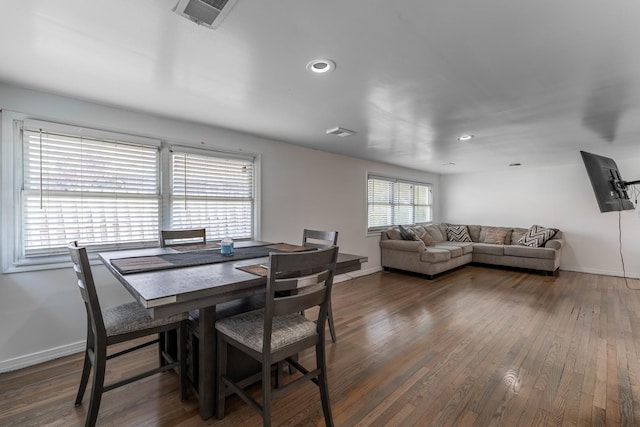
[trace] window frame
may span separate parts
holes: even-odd
[[[23,218],[22,193],[24,176],[23,139],[22,127],[27,123],[33,124],[41,121],[43,126],[52,126],[47,129],[51,131],[57,126],[63,129],[75,128],[87,135],[92,134],[107,139],[117,139],[126,142],[157,145],[158,149],[157,179],[158,185],[158,231],[170,228],[170,199],[171,175],[170,154],[173,147],[203,155],[222,158],[240,158],[253,161],[253,198],[252,239],[257,240],[260,232],[260,171],[261,155],[253,153],[227,150],[217,148],[191,148],[188,143],[177,145],[161,138],[138,136],[134,132],[128,133],[103,130],[97,125],[75,125],[47,119],[40,119],[27,114],[3,110],[0,114],[2,146],[0,150],[0,163],[2,170],[0,177],[0,189],[2,205],[0,212],[2,222],[0,231],[4,244],[0,246],[0,257],[2,261],[2,273],[9,273],[69,267],[70,262],[67,254],[32,257],[22,257]],[[96,252],[130,248],[159,247],[159,239],[154,242],[138,242],[125,245],[109,244],[105,245],[97,244],[88,246],[88,252],[93,263],[100,263]]]
[[[371,179],[390,182],[394,184],[404,184],[417,185],[426,187],[428,194],[427,204],[416,204],[414,196],[411,204],[413,211],[412,215],[415,221],[415,212],[416,206],[426,206],[428,209],[430,218],[426,221],[419,223],[432,223],[433,219],[433,183],[424,182],[392,176],[383,175],[369,172],[367,174],[366,185],[366,217],[367,235],[376,235],[385,230],[396,225],[407,225],[401,222],[392,220],[392,224],[377,226],[370,226],[370,207],[372,204],[369,199],[369,183]],[[394,201],[388,204],[392,207],[392,216],[393,214],[393,207],[403,205],[399,203],[396,203],[394,197]]]

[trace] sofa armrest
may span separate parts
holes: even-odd
[[[420,252],[424,251],[426,247],[423,241],[397,240],[380,240],[380,247],[384,249],[396,250],[400,251],[413,252]]]
[[[563,247],[564,243],[564,239],[551,239],[545,243],[544,247],[559,250]]]

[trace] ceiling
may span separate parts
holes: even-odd
[[[579,149],[614,157],[640,157],[640,3],[636,0],[532,0],[525,2],[509,0],[385,0],[238,0],[217,30],[198,25],[171,11],[178,0],[19,0],[0,5],[0,81],[95,102],[233,129],[311,148],[443,174],[509,169],[509,163],[522,163],[522,168],[580,163]],[[306,63],[315,58],[330,58],[338,65],[332,73],[315,75],[306,71]],[[344,139],[324,133],[337,125],[358,132]],[[462,133],[476,136],[466,143],[456,140]]]

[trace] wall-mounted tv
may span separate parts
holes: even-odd
[[[623,180],[616,164],[613,159],[590,153],[581,151],[583,161],[594,191],[597,202],[601,212],[633,210],[635,205],[629,200],[629,196],[627,192],[627,186],[638,182],[639,181],[627,182]]]

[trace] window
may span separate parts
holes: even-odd
[[[176,151],[171,154],[172,173],[171,204],[171,229],[196,228],[206,226],[208,239],[219,240],[228,236],[238,239],[249,239],[253,237],[254,200],[253,195],[253,160],[244,158],[222,158]]]
[[[74,129],[46,123],[26,122],[23,131],[23,176],[21,214],[21,257],[27,259],[66,254],[66,245],[73,240],[81,241],[83,245],[93,246],[97,249],[147,245],[155,243],[158,239],[159,195],[159,142],[146,144],[132,143],[113,135],[116,139],[107,139],[96,134],[74,135]]]
[[[158,246],[160,228],[178,229],[206,227],[208,240],[216,240],[228,236],[238,239],[252,239],[255,235],[255,169],[257,160],[252,156],[238,156],[227,153],[168,146],[158,140],[33,120],[6,120],[3,111],[3,138],[15,140],[11,150],[3,145],[3,165],[11,170],[3,191],[3,231],[14,246],[3,251],[3,272],[66,265],[68,260],[67,244],[76,239],[93,252],[116,249]],[[15,159],[14,165],[6,162],[7,157]]]
[[[432,221],[432,193],[430,184],[420,183],[385,177],[369,175],[368,180],[368,232],[380,231],[393,225],[428,222]]]

